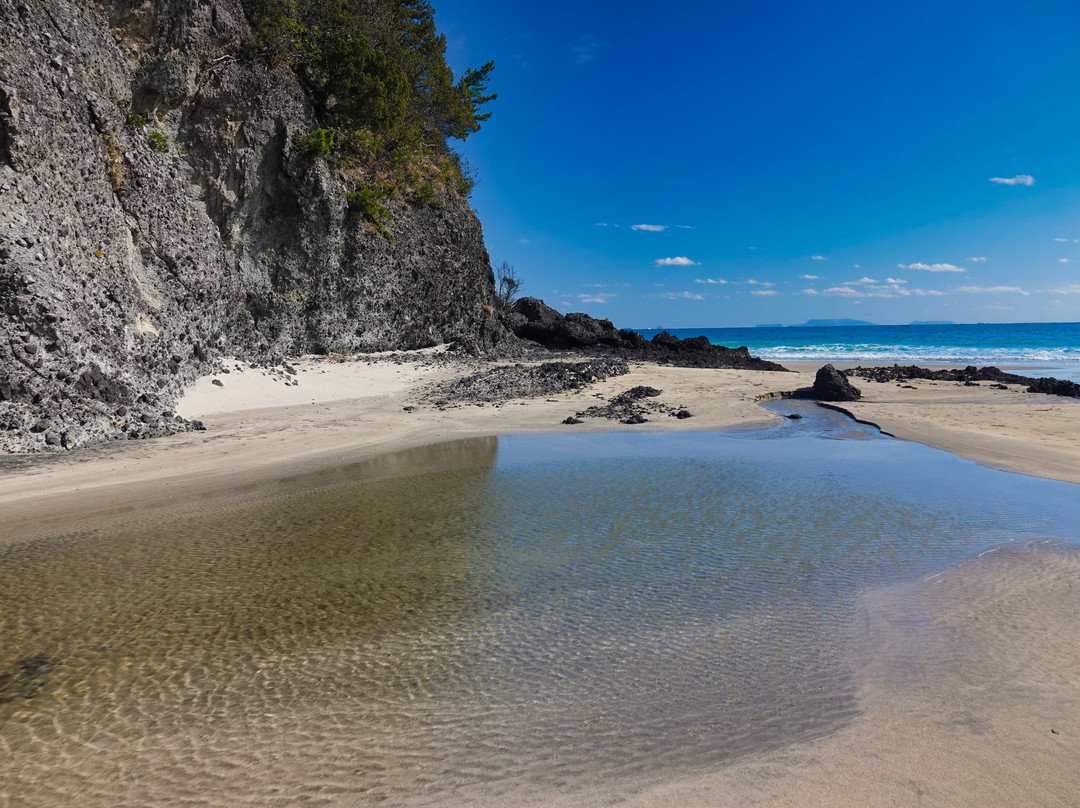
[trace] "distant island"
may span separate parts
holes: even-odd
[[[927,321],[911,321],[908,325],[956,325],[956,323],[952,321],[938,320],[929,320]]]
[[[853,319],[810,319],[803,323],[790,326],[793,327],[832,327],[855,326],[868,326],[877,324],[872,322]]]

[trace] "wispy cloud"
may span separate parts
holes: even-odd
[[[820,261],[826,261],[827,259],[825,256],[817,254],[811,256],[811,260]]]
[[[800,279],[809,280],[816,280],[821,279],[821,276],[816,275],[812,274],[803,274],[799,276]]]
[[[1066,243],[1070,240],[1066,238],[1055,237],[1053,240],[1056,242],[1062,243]]]
[[[678,225],[676,226],[680,229],[694,229],[693,226],[687,225]]]
[[[986,287],[980,286],[967,286],[959,287],[956,291],[960,293],[979,294],[1013,294],[1028,295],[1030,293],[1019,287],[999,285]]]
[[[663,293],[659,296],[669,299],[685,299],[701,301],[705,300],[705,296],[700,294],[688,291],[684,291],[682,292],[671,292]]]
[[[884,280],[888,284],[906,284],[908,281],[905,279],[897,279],[889,277]]]
[[[994,183],[1012,186],[1020,185],[1025,186],[1033,186],[1037,180],[1031,175],[1018,175],[1009,178],[997,177],[992,177],[988,180]]]
[[[609,227],[608,223],[604,222],[598,222],[594,224],[594,226],[599,227]]]
[[[729,282],[727,280],[719,278],[698,278],[693,282],[700,284],[726,284]]]
[[[966,272],[966,269],[947,263],[926,264],[919,262],[909,264],[897,264],[899,268],[922,271],[933,272]]]
[[[665,266],[696,266],[700,262],[696,262],[685,256],[681,256],[677,257],[668,257],[654,260],[654,266],[660,267]]]
[[[769,287],[776,285],[772,282],[765,282],[759,281],[755,279],[749,279],[743,282],[749,285],[759,285]]]
[[[578,38],[577,42],[572,48],[575,60],[578,65],[582,65],[596,58],[599,51],[604,45],[591,34],[587,34]]]
[[[1039,290],[1040,292],[1058,295],[1066,295],[1075,294],[1080,295],[1080,284],[1070,284],[1065,286],[1056,288]]]
[[[587,303],[602,304],[608,302],[609,299],[618,296],[614,293],[579,293],[577,296],[580,302]]]
[[[970,262],[981,263],[987,262],[988,258],[979,256],[981,257],[970,257],[965,260]]]
[[[630,229],[637,231],[660,232],[668,229],[668,225],[640,224],[633,224]]]
[[[838,286],[823,290],[819,290],[811,288],[802,289],[803,294],[814,296],[821,295],[829,296],[852,297],[858,297],[865,296],[860,291],[850,287]]]
[[[757,296],[774,296],[778,294],[777,290],[769,289],[762,290],[751,290],[750,294]]]
[[[1060,262],[1058,263],[1068,263],[1070,259],[1066,258],[1061,258],[1057,260]]]
[[[936,297],[946,295],[938,290],[915,288],[906,288],[897,283],[877,284],[861,284],[861,282],[850,282],[846,284],[833,287],[823,290],[811,289],[802,289],[803,294],[841,297],[850,298],[879,298],[890,299],[902,297],[921,296],[929,296]]]

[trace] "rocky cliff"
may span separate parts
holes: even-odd
[[[490,310],[493,282],[480,224],[462,196],[450,187],[422,204],[401,195],[385,202],[393,217],[387,225],[392,242],[347,208],[347,185],[325,160],[294,147],[294,135],[306,135],[318,125],[295,74],[250,55],[251,33],[238,0],[103,0],[0,0],[0,451],[71,448],[101,441],[162,435],[188,426],[170,412],[182,387],[225,354],[264,360],[283,354],[412,348],[448,341],[481,348],[499,328]]]

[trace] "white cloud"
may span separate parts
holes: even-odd
[[[803,274],[799,276],[800,279],[809,280],[816,280],[821,279],[821,276],[816,275],[812,274]]]
[[[618,296],[614,293],[579,293],[577,296],[581,303],[589,303],[602,304],[608,302],[609,299]]]
[[[862,284],[875,284],[879,282],[875,279],[870,278],[865,276],[856,282]]]
[[[811,260],[819,261],[823,261],[827,260],[825,256],[817,254],[811,256]]]
[[[1070,259],[1066,258],[1061,258],[1057,260],[1059,260],[1059,263],[1068,263]]]
[[[965,260],[971,262],[982,263],[987,261],[987,257],[970,257]]]
[[[1080,284],[1070,284],[1063,287],[1039,290],[1040,292],[1058,295],[1080,294]]]
[[[638,224],[633,224],[630,229],[637,231],[661,232],[667,229],[668,225]]]
[[[981,286],[969,286],[959,287],[956,291],[961,293],[982,294],[1015,294],[1028,295],[1028,292],[1019,287],[1013,286],[1000,286],[983,287]]]
[[[966,272],[966,269],[947,263],[928,264],[917,262],[910,264],[898,264],[897,267],[906,269],[933,272]]]
[[[1034,185],[1036,181],[1032,175],[1017,175],[1011,178],[995,177],[991,177],[989,181],[994,183],[1013,186],[1017,185],[1030,186]]]
[[[763,290],[751,290],[750,294],[758,296],[774,296],[778,294],[775,290],[769,289]]]
[[[604,222],[598,222],[593,225],[596,227],[609,227],[608,223]]]
[[[829,296],[854,297],[862,297],[863,293],[851,287],[846,287],[841,286],[837,287],[831,287],[819,293]],[[817,290],[804,290],[804,292],[811,294],[818,294]]]
[[[803,289],[803,293],[809,295],[819,295],[852,298],[879,298],[890,299],[899,297],[920,296],[944,296],[943,291],[905,288],[896,283],[886,284],[879,284],[875,282],[866,284],[856,281],[829,288],[822,291],[814,289]]]
[[[1067,238],[1063,238],[1055,237],[1053,240],[1056,242],[1062,243],[1066,243],[1069,241]]]
[[[909,288],[894,287],[894,290],[898,296],[932,296],[936,297],[945,295],[944,292],[937,290],[930,290],[918,288],[907,289]]]
[[[694,266],[700,264],[684,256],[679,257],[672,257],[657,259],[654,262],[654,266],[660,267],[663,266]]]
[[[746,249],[752,250],[756,250],[758,248],[755,246],[750,246]]]
[[[698,278],[693,282],[700,284],[726,284],[729,282],[727,280],[718,278]]]
[[[706,299],[703,295],[687,291],[681,292],[670,292],[661,294],[661,297],[669,299],[685,299],[702,301]]]
[[[769,287],[776,285],[772,282],[762,282],[755,279],[749,279],[744,282],[749,285],[759,285]]]
[[[906,284],[908,281],[905,279],[895,279],[890,277],[885,279],[885,282],[889,284]]]
[[[687,225],[678,225],[676,226],[680,229],[695,229],[691,226]]]

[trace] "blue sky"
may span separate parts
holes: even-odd
[[[461,149],[480,176],[473,198],[494,263],[509,261],[525,279],[525,290],[559,309],[609,317],[623,328],[737,326],[847,317],[887,323],[940,319],[961,322],[1080,321],[1080,47],[1080,2],[818,2],[787,0],[711,3],[494,3],[481,0],[434,0],[438,25],[448,38],[448,56],[456,71],[494,59],[492,118]]]

